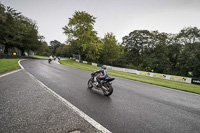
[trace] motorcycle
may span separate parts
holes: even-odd
[[[99,84],[100,83],[98,83],[96,78],[101,76],[97,73],[91,73],[91,77],[88,82],[88,88],[91,89],[94,87],[94,88],[98,90],[102,90],[105,96],[110,96],[113,92],[113,88],[111,84],[112,84],[111,81],[113,81],[115,78],[108,77],[103,80],[101,80],[102,86],[101,88]]]

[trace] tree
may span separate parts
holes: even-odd
[[[17,30],[17,34],[14,39],[14,40],[16,44],[16,48],[17,46],[20,50],[21,49],[23,55],[25,51],[31,51],[29,50],[35,51],[39,49],[42,45],[39,40],[40,40],[40,35],[39,37],[38,32],[37,28],[38,29],[35,23],[35,22],[28,18],[24,17],[20,17],[20,19],[16,22],[18,26]]]
[[[4,6],[5,5],[0,4],[0,44],[3,44],[4,42],[4,37],[6,25],[6,15],[5,10],[6,10]]]
[[[168,48],[167,48],[169,52],[168,51],[168,56],[170,63],[170,69],[169,74],[178,75],[180,75],[178,67],[179,65],[179,61],[181,53],[183,46],[179,43],[178,42],[176,38],[178,36],[175,34],[169,34],[168,38],[170,41],[168,43]]]
[[[156,57],[155,58],[157,59],[156,66],[153,68],[154,72],[163,73],[168,73],[170,68],[170,62],[168,56],[169,51],[168,48],[168,44],[167,44],[169,40],[168,38],[168,34],[166,33],[160,33],[156,31],[153,31],[152,33],[155,39],[154,46],[155,44],[154,52]]]
[[[125,36],[123,39],[122,45],[125,46],[126,50],[127,51],[126,56],[131,64],[134,65],[131,67],[141,70],[158,72],[162,73],[163,72],[168,72],[169,70],[169,62],[168,55],[167,42],[169,41],[168,36],[168,34],[164,33],[159,33],[158,31],[154,31],[150,32],[146,30],[135,30],[128,35],[130,36]]]
[[[21,13],[17,13],[13,8],[7,7],[8,8],[4,7],[1,3],[1,14],[2,14],[1,16],[2,20],[0,20],[1,21],[0,25],[1,23],[0,29],[1,27],[1,44],[5,45],[5,48],[4,53],[7,54],[8,54],[8,49],[15,46],[16,44],[14,38],[17,36],[15,36],[17,32],[17,30],[15,28],[17,27],[17,23],[16,22],[17,18],[21,16]]]
[[[54,41],[50,41],[50,48],[52,51],[52,55],[55,55],[56,53],[56,49],[60,47],[62,45],[59,41],[55,40]]]
[[[8,49],[14,47],[16,47],[22,51],[22,55],[23,54],[26,49],[27,51],[30,50],[34,51],[38,49],[39,49],[41,43],[39,41],[39,37],[37,27],[35,23],[35,22],[28,18],[23,16],[20,12],[18,12],[12,8],[8,7],[7,8],[1,4],[0,9],[1,14],[0,15],[1,20],[0,21],[0,43],[6,46],[5,47],[4,53],[7,54],[8,54]]]
[[[156,44],[155,43],[157,40],[152,33],[147,30],[136,30],[132,32],[127,36],[123,37],[123,40],[122,45],[125,46],[127,53],[127,58],[129,58],[130,63],[134,65],[137,69],[141,69],[140,66],[141,66],[143,61],[145,57],[143,57],[144,53],[147,49],[154,49]]]
[[[189,74],[189,76],[198,77],[200,78],[200,42],[195,42],[194,44],[194,48],[191,56],[191,60],[192,64],[191,63],[192,68],[191,66],[191,72],[190,70],[191,74]]]
[[[188,27],[184,28],[177,34],[176,39],[179,43],[183,45],[190,44],[190,46],[196,42],[200,42],[200,30],[196,27]]]
[[[200,38],[200,29],[198,29],[195,27],[189,27],[182,29],[176,37],[177,43],[182,46],[182,47],[179,59],[178,70],[180,75],[187,76],[194,76],[192,75],[198,76],[200,75],[198,67],[199,65],[200,59],[199,61],[199,56],[198,52],[200,52],[199,50]],[[193,74],[190,74],[191,73]]]
[[[114,33],[107,33],[102,40],[103,45],[102,58],[102,63],[107,64],[113,65],[114,62],[118,60],[121,54],[120,53],[120,46],[118,42],[117,44],[117,40],[116,40],[114,35],[112,34]]]
[[[49,46],[48,46],[47,42],[43,41],[45,40],[40,40],[41,46],[40,45],[40,49],[37,50],[36,53],[38,55],[46,56],[50,56],[51,55]]]
[[[97,32],[93,30],[95,29],[93,27],[96,18],[89,14],[83,11],[81,12],[76,10],[72,18],[69,18],[69,22],[67,26],[63,27],[64,32],[68,37],[68,41],[75,51],[74,52],[73,50],[74,54],[78,54],[82,56],[80,57],[89,61],[96,61],[99,59],[101,50],[102,49],[102,45],[97,36]]]

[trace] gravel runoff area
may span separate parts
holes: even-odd
[[[3,133],[20,133],[24,132],[29,133],[35,132],[52,133],[94,133],[109,132],[108,130],[103,128],[97,122],[95,127],[93,123],[93,125],[76,111],[73,110],[73,107],[69,107],[65,102],[61,100],[50,92],[43,86],[38,82],[28,73],[23,69],[11,74],[4,76],[0,76],[0,132]],[[95,128],[99,126],[101,128]]]

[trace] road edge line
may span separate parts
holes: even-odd
[[[24,69],[17,69],[19,70],[15,70],[4,74],[0,75],[0,78],[6,76],[17,72],[22,70]]]
[[[20,63],[22,60],[20,60],[18,61],[19,66],[21,67],[21,69],[24,69],[24,67],[21,65],[21,63]],[[24,59],[23,59],[24,60]]]
[[[68,101],[59,95],[55,92],[45,85],[40,81],[34,77],[34,76],[24,69],[24,67],[20,64],[27,74],[40,85],[52,95],[55,97],[63,103],[64,103],[64,105],[70,108],[74,111],[81,117],[97,129],[103,133],[113,133],[111,132],[100,124],[86,114],[82,111],[76,107]],[[20,62],[21,61],[17,62],[20,63]]]

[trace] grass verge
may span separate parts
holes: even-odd
[[[42,56],[34,55],[33,57],[39,58],[41,60],[48,60],[48,57],[46,56]]]
[[[48,56],[42,56],[34,55],[34,57],[39,58],[48,58]]]
[[[157,78],[144,76],[140,75],[136,75],[136,74],[129,73],[113,70],[108,69],[108,74],[113,76],[120,77],[132,80],[140,81],[141,82],[148,83],[156,85],[162,86],[179,90],[190,92],[198,94],[200,94],[200,87],[199,85],[191,84],[180,82],[169,80]],[[95,71],[100,69],[100,67],[98,67],[86,64],[80,63],[74,62],[76,61],[68,60],[60,60],[59,62],[64,65],[81,69],[91,71]]]
[[[2,74],[15,70],[20,69],[20,65],[19,67],[18,62],[20,59],[0,59],[0,74]]]

